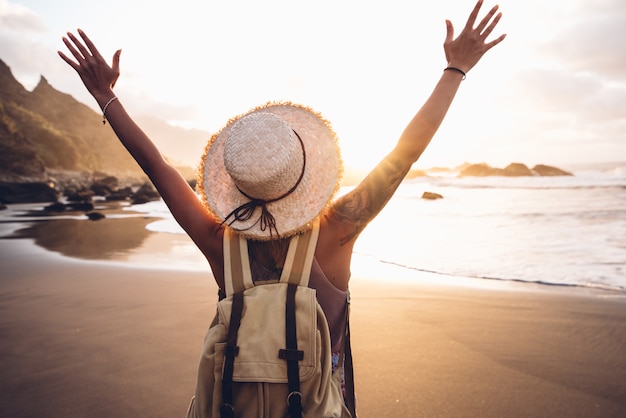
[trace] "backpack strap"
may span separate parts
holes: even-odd
[[[233,375],[235,358],[238,354],[237,337],[243,312],[244,298],[243,292],[246,288],[254,286],[252,279],[248,253],[247,240],[227,228],[224,233],[223,243],[224,255],[224,268],[225,296],[232,296],[233,300],[224,356],[224,365],[222,375],[222,404],[220,411],[220,418],[234,418],[233,393]]]
[[[302,395],[300,391],[299,370],[298,362],[303,358],[304,352],[298,349],[296,323],[296,305],[295,297],[298,286],[308,287],[313,260],[319,234],[319,223],[316,219],[310,230],[291,238],[280,281],[287,284],[286,309],[285,314],[286,336],[286,348],[279,351],[279,357],[287,362],[288,386],[289,390],[288,401],[290,418],[302,418]],[[237,335],[242,315],[244,300],[243,291],[254,286],[250,267],[247,240],[229,229],[225,229],[223,244],[224,252],[224,276],[226,296],[233,296],[233,303],[227,338],[227,342],[222,379],[222,397],[223,403],[220,411],[222,418],[230,418],[234,416],[232,381],[234,365],[234,360],[238,353]]]
[[[295,297],[298,285],[289,282],[288,286],[286,300],[286,349],[279,350],[279,358],[285,359],[287,363],[288,387],[289,393],[287,398],[287,402],[289,409],[290,418],[301,418],[302,414],[302,394],[300,391],[299,370],[299,366],[298,362],[302,360],[304,356],[304,351],[298,349],[296,323],[296,314]]]
[[[319,219],[312,223],[312,228],[306,232],[292,237],[288,250],[280,280],[283,283],[290,283],[304,287],[308,287],[309,280],[316,246],[319,234]]]
[[[254,286],[251,272],[247,241],[244,237],[227,227],[224,232],[223,244],[224,254],[224,275],[225,289],[226,297],[243,291]]]
[[[295,236],[291,240],[281,276],[280,282],[288,284],[286,300],[286,348],[279,351],[279,357],[287,361],[288,388],[289,392],[287,399],[290,418],[302,418],[302,395],[300,391],[299,370],[299,361],[303,359],[304,352],[298,349],[297,339],[295,298],[298,286],[308,287],[311,269],[319,232],[319,222],[315,221],[311,229],[305,233]]]
[[[225,356],[222,379],[222,405],[220,409],[220,414],[221,418],[234,418],[233,393],[233,383],[234,362],[235,358],[238,354],[239,348],[237,345],[237,336],[241,321],[243,309],[244,297],[243,292],[238,292],[233,295],[233,300],[229,326],[227,336],[224,356]]]
[[[247,240],[229,228],[226,228],[224,232],[223,246],[224,252],[224,269],[225,295],[229,296],[254,286],[250,265]],[[291,283],[302,286],[307,287],[309,279],[319,232],[319,220],[312,223],[312,228],[304,233],[292,237],[290,241],[280,280],[283,283]]]

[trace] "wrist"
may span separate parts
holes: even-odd
[[[446,62],[446,67],[452,67],[457,68],[461,70],[467,74],[470,70],[473,67],[462,60],[450,60]]]
[[[466,72],[462,69],[458,67],[449,65],[442,71],[447,72],[458,74],[460,77],[461,75],[461,80],[465,80],[466,76]]]
[[[117,100],[119,100],[117,96],[113,95],[102,107],[102,123],[103,125],[106,124],[107,116],[107,110],[109,106],[110,105]]]
[[[115,97],[115,94],[112,89],[106,89],[108,90],[104,90],[97,92],[95,92],[92,94],[94,98],[98,104],[101,110],[105,105],[112,97]]]

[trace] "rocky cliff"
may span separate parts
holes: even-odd
[[[13,76],[9,68],[4,62],[0,61],[0,180],[11,181],[46,181],[50,170],[89,172],[99,171],[119,176],[142,176],[141,170],[119,142],[110,128],[102,125],[101,116],[85,105],[77,101],[69,95],[56,91],[43,76],[33,92],[27,91]]]

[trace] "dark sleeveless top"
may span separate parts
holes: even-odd
[[[309,282],[309,287],[316,290],[317,299],[324,313],[329,326],[331,338],[331,347],[333,352],[339,352],[341,348],[341,341],[345,318],[348,292],[339,290],[331,283],[321,269],[316,259],[314,257]],[[267,269],[263,266],[251,259],[250,264],[253,281],[276,280],[280,280],[280,272],[272,271]]]

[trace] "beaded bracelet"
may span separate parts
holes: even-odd
[[[108,107],[113,101],[118,100],[118,98],[117,96],[113,96],[103,107],[103,114],[102,116],[103,118],[102,122],[104,126],[106,123],[106,111]]]

